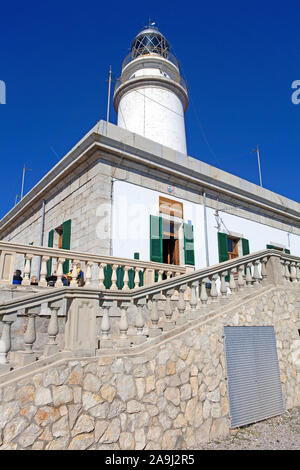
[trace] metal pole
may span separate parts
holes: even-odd
[[[207,268],[209,265],[209,259],[208,240],[208,235],[207,220],[206,201],[206,193],[207,192],[203,191],[203,197],[204,215],[204,223],[205,241],[206,259]]]
[[[21,195],[20,199],[24,198],[23,197],[23,193],[24,185],[25,173],[26,167],[24,164],[22,179]]]
[[[44,233],[45,215],[45,206],[46,202],[43,198],[42,205],[41,224],[40,242],[40,246],[43,246]],[[40,273],[41,269],[42,257],[39,257],[38,270],[38,278],[40,281]]]
[[[256,149],[257,153],[258,163],[259,173],[260,181],[260,185],[262,188],[262,178],[261,173],[260,158],[259,149],[257,145],[257,151]]]
[[[106,128],[106,136],[107,134],[107,130],[109,119],[110,103],[111,85],[111,78],[112,74],[111,70],[111,66],[110,65],[109,77],[108,81],[109,83],[108,90],[108,94],[107,111]]]

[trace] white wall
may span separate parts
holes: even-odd
[[[183,213],[184,221],[186,224],[190,220],[194,228],[195,256],[196,269],[205,265],[205,250],[203,232],[204,234],[203,215],[203,207],[194,203],[177,198],[172,194],[168,195],[159,192],[121,181],[115,181],[113,195],[113,225],[112,229],[113,237],[113,256],[120,257],[133,258],[134,252],[140,252],[140,260],[150,261],[150,215],[159,215],[159,195],[183,203]]]
[[[234,232],[240,234],[245,238],[249,240],[250,253],[265,249],[267,244],[271,242],[279,244],[290,250],[292,254],[300,256],[300,237],[296,235],[290,234],[288,237],[288,232],[283,231],[278,229],[242,218],[223,212],[219,211],[219,215],[223,222],[221,226],[221,231],[227,233],[226,228],[230,232]],[[208,208],[207,213],[208,236],[209,242],[209,250],[210,266],[219,263],[217,228],[216,229],[217,223],[215,216],[214,217],[215,210]]]
[[[203,206],[178,198],[173,194],[166,194],[122,181],[116,180],[114,184],[113,197],[113,224],[112,228],[113,238],[112,244],[113,248],[113,256],[129,258],[133,258],[135,252],[140,252],[140,260],[150,261],[150,215],[159,215],[159,195],[182,203],[184,220],[185,224],[190,220],[194,228],[195,264],[196,270],[206,266]],[[265,249],[270,242],[282,245],[290,250],[292,254],[300,256],[300,237],[281,230],[226,213],[219,211],[219,215],[222,220],[221,231],[234,232],[249,240],[250,253]],[[210,266],[219,263],[217,227],[214,209],[207,208],[207,216],[209,255]]]

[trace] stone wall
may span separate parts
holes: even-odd
[[[230,426],[223,330],[224,325],[274,325],[275,330],[283,394],[286,408],[300,406],[300,360],[299,317],[300,293],[295,287],[289,288],[281,287],[262,293],[228,311],[225,304],[221,313],[216,314],[204,323],[200,319],[196,326],[191,326],[181,334],[175,334],[168,340],[139,354],[116,357],[103,357],[62,361],[0,387],[1,404],[0,409],[1,449],[186,449],[198,446],[203,442],[219,438],[228,434]]]

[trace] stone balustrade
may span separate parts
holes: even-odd
[[[142,261],[133,259],[119,258],[52,248],[16,244],[0,241],[0,284],[12,284],[13,276],[16,269],[20,270],[23,278],[22,285],[27,286],[31,285],[32,277],[36,276],[39,287],[48,287],[47,276],[54,273],[56,277],[55,287],[63,287],[67,281],[62,277],[69,273],[67,280],[69,286],[74,287],[78,286],[77,268],[79,264],[84,274],[84,287],[88,288],[93,287],[100,289],[119,290],[127,290],[149,285],[162,280],[184,274],[192,267],[179,266]]]
[[[94,356],[100,351],[127,350],[155,340],[161,336],[179,328],[185,328],[189,323],[201,318],[223,305],[237,300],[264,287],[287,284],[295,288],[300,281],[300,259],[274,250],[266,250],[175,277],[171,276],[161,282],[134,288],[116,289],[116,278],[112,277],[112,289],[80,289],[76,284],[58,289],[42,289],[39,293],[3,303],[0,307],[0,317],[2,325],[0,344],[0,373],[7,372],[13,367],[29,364],[37,359],[49,357],[61,351],[66,351],[78,356]],[[20,326],[26,324],[23,338],[20,334]]]

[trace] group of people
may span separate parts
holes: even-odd
[[[77,264],[77,283],[79,287],[80,287],[84,285],[84,275],[80,264]],[[21,285],[23,280],[21,270],[16,270],[13,276],[13,281],[12,283],[16,285]],[[61,278],[62,282],[64,286],[69,286],[72,279],[72,271],[70,271],[66,274],[63,274]],[[57,276],[55,271],[53,275],[52,273],[51,275],[46,277],[47,285],[53,287],[54,287],[57,281]],[[37,276],[32,276],[30,281],[30,285],[38,285],[38,280]]]

